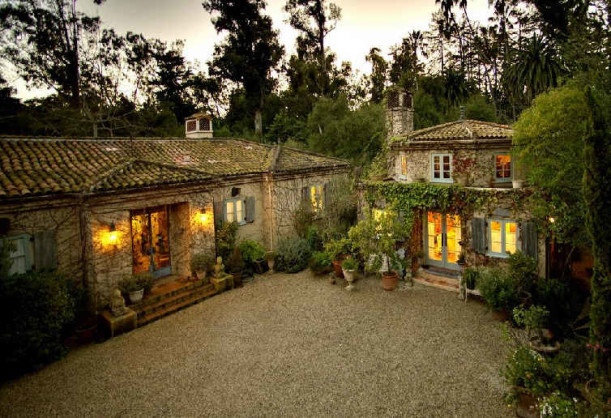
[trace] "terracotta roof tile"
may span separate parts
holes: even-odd
[[[450,122],[411,132],[398,139],[398,142],[412,141],[416,142],[421,141],[467,140],[484,139],[500,139],[504,140],[512,138],[512,129],[507,125],[471,120],[461,120]]]
[[[204,140],[170,139],[56,139],[0,138],[0,197],[7,198],[36,195],[120,190],[157,185],[196,182],[220,176],[261,173],[269,171],[274,157],[274,147],[238,139],[229,138]],[[277,164],[278,171],[284,171],[343,166],[350,166],[345,161],[286,148],[282,148]]]

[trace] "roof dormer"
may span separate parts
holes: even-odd
[[[185,126],[186,138],[191,139],[213,138],[212,118],[210,115],[203,113],[197,113],[190,116],[185,119]]]

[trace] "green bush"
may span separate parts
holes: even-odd
[[[310,269],[316,274],[323,274],[328,273],[332,271],[332,257],[330,253],[322,251],[324,252],[316,252],[312,253],[312,256],[310,260],[309,265]]]
[[[518,293],[525,292],[531,293],[537,280],[537,262],[531,257],[526,255],[519,251],[510,255],[508,260],[509,268],[509,273]]]
[[[217,251],[218,255],[221,256],[224,262],[228,261],[235,247],[238,225],[235,221],[230,223],[224,223],[221,228],[216,231],[216,235]]]
[[[463,272],[462,276],[466,286],[469,290],[472,290],[476,288],[478,280],[480,275],[480,271],[478,269],[474,268],[466,268]]]
[[[260,260],[264,258],[265,252],[265,248],[259,243],[255,241],[249,240],[245,240],[241,242],[239,247],[245,264],[251,267],[256,260]]]
[[[142,289],[147,293],[152,289],[153,283],[153,279],[151,273],[147,272],[124,276],[122,280],[118,283],[118,287],[121,291],[124,297],[124,298],[128,298],[128,294]]]
[[[306,268],[311,255],[311,251],[308,243],[305,239],[295,238],[290,238],[279,241],[275,258],[275,269],[278,271],[285,271],[289,273],[295,273],[301,271]]]
[[[499,268],[490,268],[482,270],[477,285],[482,297],[487,305],[494,310],[506,310],[510,311],[519,304],[519,294],[512,276],[506,270]]]
[[[310,247],[311,251],[321,251],[323,248],[323,241],[319,230],[316,226],[312,225],[307,229],[306,238]]]
[[[71,289],[76,287],[64,277],[55,273],[41,272],[0,278],[0,366],[3,378],[10,378],[37,369],[63,356],[67,351],[62,342],[68,328],[74,322],[76,304]]]
[[[355,259],[351,257],[347,257],[342,263],[342,268],[346,270],[356,270],[358,267],[358,261]]]

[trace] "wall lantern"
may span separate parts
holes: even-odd
[[[553,224],[556,221],[554,217],[549,217],[549,222]]]
[[[205,208],[201,208],[196,215],[196,219],[199,224],[203,226],[207,225],[210,221],[211,217],[209,213],[207,212]]]
[[[113,221],[109,226],[109,227],[108,231],[104,233],[103,242],[104,245],[109,246],[116,246],[119,242],[119,233],[116,229],[115,223]]]

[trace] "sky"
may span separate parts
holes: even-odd
[[[79,0],[78,4],[80,9],[88,14],[100,16],[105,26],[112,27],[119,33],[130,31],[142,34],[147,37],[156,38],[169,42],[180,39],[185,41],[184,54],[189,61],[204,64],[212,58],[214,44],[222,38],[216,33],[210,20],[211,16],[202,8],[201,0],[108,0],[101,6],[94,5],[92,0]],[[399,43],[401,39],[413,30],[426,30],[431,20],[431,14],[440,7],[432,0],[334,0],[342,10],[342,17],[335,30],[328,35],[327,44],[337,56],[339,61],[350,61],[355,69],[365,74],[371,71],[370,66],[364,58],[372,47],[379,47],[384,54],[388,53],[391,46]],[[279,30],[280,43],[284,45],[288,54],[294,51],[296,32],[286,23],[287,15],[283,10],[286,0],[268,0],[266,12],[272,17],[275,29]],[[487,0],[469,0],[468,14],[471,19],[485,22],[490,14]],[[19,83],[17,96],[24,98],[35,96],[35,91],[27,91],[24,87],[23,83]]]

